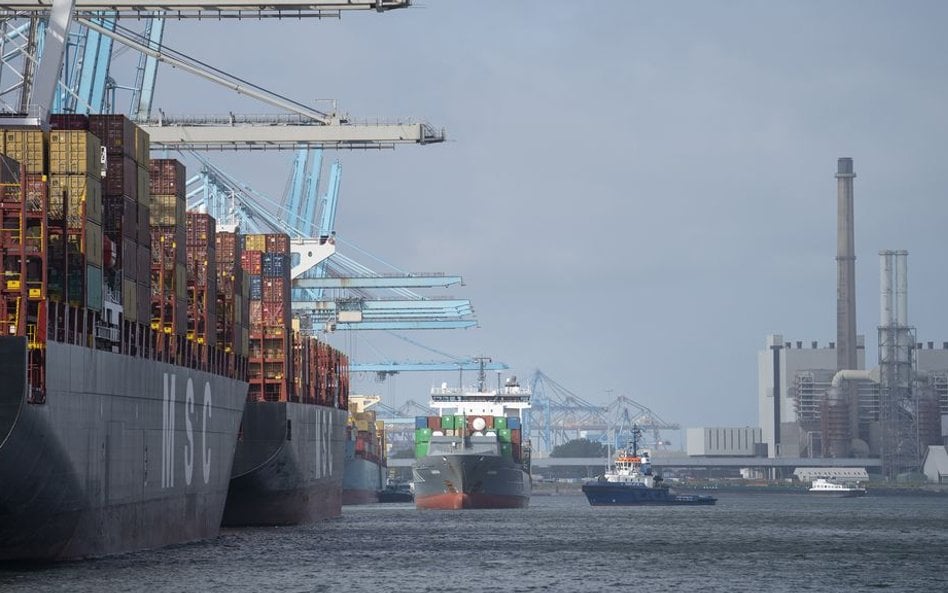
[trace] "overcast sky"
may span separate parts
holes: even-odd
[[[870,364],[874,364],[879,302],[879,249],[909,249],[909,315],[921,341],[948,341],[946,247],[948,167],[944,166],[948,139],[948,4],[941,2],[760,2],[500,1],[430,2],[391,13],[347,13],[340,21],[169,22],[166,44],[295,99],[333,98],[351,117],[417,118],[445,128],[450,141],[432,146],[402,146],[393,151],[327,153],[344,168],[337,222],[338,235],[406,271],[460,273],[466,286],[424,292],[472,299],[479,329],[408,333],[409,338],[457,356],[489,354],[526,379],[538,368],[585,399],[602,403],[624,394],[683,426],[757,426],[757,354],[769,333],[782,333],[787,340],[835,341],[836,158],[849,155],[855,162],[858,333],[867,334]],[[163,67],[154,104],[168,113],[257,113],[269,109]],[[331,337],[358,361],[439,359],[436,355],[372,331]],[[255,186],[279,196],[285,184],[292,152],[217,157]],[[375,384],[371,377],[356,382],[356,390],[380,392],[392,404],[427,400],[427,386],[457,377],[422,374]]]

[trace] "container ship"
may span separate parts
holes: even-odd
[[[237,256],[250,283],[249,297],[251,326],[248,365],[249,392],[242,428],[238,438],[231,483],[222,523],[229,526],[298,524],[341,516],[345,429],[348,411],[348,358],[337,350],[299,332],[299,321],[291,318],[291,242],[286,234],[262,234],[243,236],[243,248]]]
[[[0,298],[0,559],[68,559],[108,554],[216,536],[229,485],[237,434],[247,394],[246,360],[240,351],[218,348],[213,340],[189,340],[184,247],[184,189],[161,197],[151,195],[158,162],[148,159],[148,136],[122,116],[62,116],[53,119],[53,130],[2,129],[0,203],[0,256],[3,268]]]
[[[384,423],[376,419],[375,412],[369,408],[380,401],[379,396],[349,396],[349,419],[346,430],[345,465],[342,497],[344,505],[366,504],[380,502],[380,494],[384,488],[385,478],[387,471]]]
[[[515,377],[508,379],[503,387],[491,391],[486,387],[483,363],[475,389],[450,388],[445,384],[432,390],[429,406],[438,411],[438,415],[416,417],[415,441],[416,455],[413,467],[414,499],[417,508],[428,509],[521,508],[528,505],[532,487],[530,472],[530,444],[522,436],[523,412],[530,407],[530,391],[519,385]]]
[[[235,246],[245,242],[237,233],[215,233],[213,217],[186,211],[184,166],[173,160],[150,160],[148,135],[122,116],[53,115],[50,129],[0,129],[0,385],[0,560],[60,560],[106,555],[217,536],[233,487],[232,475],[250,439],[262,424],[249,402],[300,397],[301,389],[273,395],[254,387],[250,370],[261,358],[248,358],[253,337],[274,331],[250,316],[250,274],[243,274],[242,262],[225,249],[214,252],[219,241]],[[334,375],[314,365],[294,367],[293,385],[323,384],[323,405],[313,405],[323,422],[298,428],[297,441],[332,444],[329,429],[345,422],[345,357],[325,346],[287,331],[287,341],[302,351],[320,351]],[[341,474],[341,452],[337,462],[324,461],[324,473]],[[282,422],[282,434],[289,439],[289,423]]]

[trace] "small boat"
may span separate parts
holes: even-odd
[[[378,497],[380,503],[410,503],[414,501],[414,494],[411,482],[388,482],[384,488],[379,493]]]
[[[813,481],[809,490],[810,493],[840,497],[860,497],[866,495],[866,489],[856,484],[846,484],[836,483],[826,479],[821,478]]]
[[[631,449],[618,449],[612,467],[596,480],[583,483],[582,490],[591,506],[686,505],[714,505],[717,499],[706,495],[684,495],[671,493],[668,486],[664,484],[662,477],[652,474],[649,452],[645,450],[638,452],[638,439],[642,432],[637,426],[633,426],[632,431],[633,441]]]

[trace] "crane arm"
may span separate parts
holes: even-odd
[[[53,0],[52,6],[49,10],[49,16],[43,48],[42,58],[34,77],[30,99],[28,118],[35,118],[35,122],[24,121],[25,124],[35,123],[44,127],[48,126],[49,117],[63,64],[68,31],[73,19],[74,0]]]

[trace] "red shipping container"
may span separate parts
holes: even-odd
[[[287,325],[289,320],[286,315],[287,309],[287,303],[262,302],[262,321],[264,326],[283,326]]]
[[[102,196],[128,196],[138,201],[138,165],[129,155],[120,156],[107,158],[106,167],[106,176],[102,183]]]
[[[104,232],[117,240],[121,237],[125,237],[135,240],[138,236],[138,203],[129,196],[111,196],[103,195],[103,228]]]
[[[150,193],[154,195],[183,195],[186,188],[186,171],[184,165],[178,161],[173,159],[151,159],[149,163],[150,189]]]
[[[88,116],[80,114],[50,114],[49,121],[51,129],[68,130],[89,130],[89,120]]]
[[[258,251],[244,251],[241,255],[241,265],[242,269],[252,275],[260,275],[262,270],[262,252]]]
[[[288,290],[288,283],[282,278],[264,278],[262,281],[262,301],[272,303],[282,303],[290,300],[290,296]]]
[[[265,234],[266,252],[271,253],[282,253],[287,254],[290,252],[289,245],[289,236],[281,233],[281,234]]]
[[[186,212],[187,228],[187,232],[186,241],[188,245],[203,245],[215,247],[216,222],[214,218],[207,214],[195,212]]]
[[[88,120],[89,124],[88,130],[100,139],[102,146],[106,147],[109,157],[122,155],[135,156],[135,126],[125,115],[107,115],[90,115]]]

